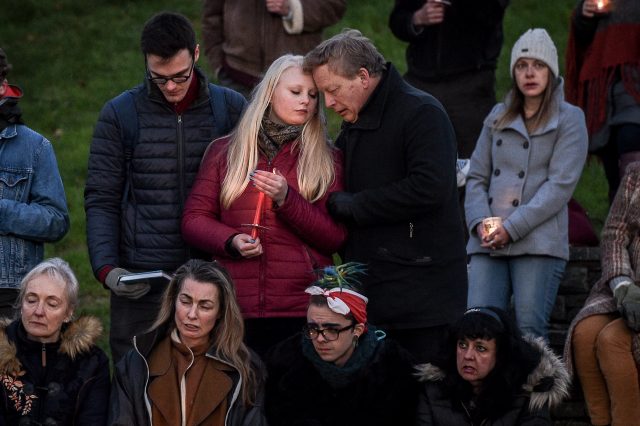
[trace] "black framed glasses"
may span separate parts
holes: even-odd
[[[317,339],[318,335],[322,335],[325,340],[330,341],[334,341],[338,339],[341,332],[354,328],[356,324],[353,323],[345,327],[339,329],[335,328],[330,328],[322,329],[314,327],[309,327],[308,325],[303,327],[303,333],[304,337],[310,340]]]
[[[196,60],[192,59],[192,63],[189,72],[185,77],[185,75],[181,76],[165,77],[152,77],[147,64],[147,78],[150,82],[161,85],[165,84],[170,80],[177,84],[185,83],[192,75]]]

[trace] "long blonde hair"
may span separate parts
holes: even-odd
[[[273,94],[283,72],[288,68],[295,67],[302,69],[303,57],[287,54],[275,60],[269,68],[261,82],[255,88],[250,102],[235,131],[231,136],[227,158],[227,171],[222,184],[221,199],[223,207],[229,208],[232,202],[242,194],[248,184],[250,172],[256,168],[259,156],[258,145],[258,135],[263,118],[269,107]],[[316,113],[304,124],[301,136],[292,149],[299,149],[299,159],[297,165],[297,180],[300,193],[307,201],[314,202],[323,197],[335,178],[335,174],[332,149],[328,142],[323,109],[319,100]]]
[[[150,330],[155,330],[169,324],[169,331],[175,329],[175,315],[177,298],[187,277],[198,282],[214,285],[218,288],[220,299],[220,318],[211,332],[211,340],[214,347],[216,356],[228,362],[236,368],[243,382],[241,391],[244,403],[251,406],[255,401],[258,387],[256,373],[251,364],[251,355],[243,341],[244,337],[244,322],[236,298],[234,285],[228,273],[218,263],[195,259],[188,261],[176,270],[175,274],[163,295],[162,302],[158,315]]]

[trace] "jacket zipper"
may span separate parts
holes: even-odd
[[[263,317],[265,310],[265,291],[266,293],[265,284],[265,273],[266,263],[265,256],[266,254],[264,237],[261,240],[263,252],[260,257],[259,280],[259,317]],[[266,215],[266,206],[269,204],[265,202],[265,208],[261,211],[260,224],[263,226],[265,226],[264,220]],[[272,166],[271,160],[267,160],[267,170],[270,170]],[[264,233],[259,233],[260,237],[264,236]]]
[[[184,168],[185,170],[184,161],[184,151],[185,149],[184,144],[182,115],[178,115],[177,120],[177,150],[179,193],[179,203],[181,215],[183,211],[186,195]],[[190,258],[190,250],[186,245],[184,249],[185,253],[185,258]]]

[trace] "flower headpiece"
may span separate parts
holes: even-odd
[[[334,312],[344,315],[351,313],[355,319],[357,323],[361,323],[366,324],[367,319],[366,306],[368,299],[357,290],[360,284],[355,275],[366,273],[365,265],[355,262],[351,262],[336,266],[328,266],[318,271],[320,276],[316,282],[304,291],[311,295],[323,295],[327,300],[328,307]]]

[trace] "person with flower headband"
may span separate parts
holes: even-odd
[[[395,342],[386,338],[386,334],[367,322],[367,299],[358,289],[357,276],[366,273],[364,266],[358,262],[322,268],[318,280],[304,291],[310,295],[307,311],[307,322],[302,332],[285,340],[273,348],[266,356],[268,375],[265,407],[269,423],[282,426],[293,425],[381,425],[397,424],[404,425],[414,424],[418,391],[410,355]]]

